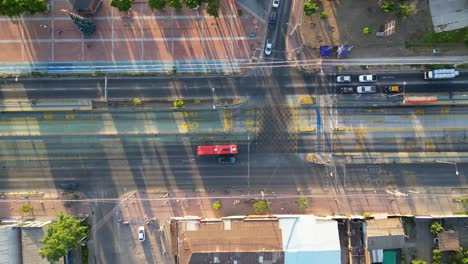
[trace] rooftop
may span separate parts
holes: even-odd
[[[173,221],[170,225],[176,225],[170,228],[172,230],[176,229],[178,234],[178,238],[173,237],[173,240],[180,241],[177,247],[180,263],[189,263],[192,254],[199,253],[245,252],[282,252],[282,239],[278,221],[275,219],[258,219],[252,220],[247,218],[237,219],[226,219],[210,221],[194,220]]]
[[[448,230],[450,231],[445,231],[438,233],[438,244],[439,250],[444,251],[456,251],[460,249],[460,246],[458,232],[453,230]]]
[[[405,235],[401,218],[391,218],[389,219],[378,219],[370,220],[366,222],[367,246],[370,250],[377,249],[395,249],[402,248],[404,244]]]

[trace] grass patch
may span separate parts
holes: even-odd
[[[453,214],[458,215],[468,215],[468,211],[464,211],[466,212],[456,212]]]
[[[453,67],[453,65],[451,64],[426,64],[425,63],[424,68],[430,70],[447,69],[452,69]]]
[[[468,69],[468,63],[464,63],[466,64],[461,64],[456,67],[456,68],[461,69]]]
[[[425,44],[439,44],[443,43],[462,44],[464,41],[467,46],[468,44],[468,27],[464,27],[466,28],[443,32],[438,33],[432,32],[425,35],[421,38],[421,42]]]

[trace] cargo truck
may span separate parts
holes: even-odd
[[[459,75],[459,72],[454,69],[438,69],[440,70],[436,70],[428,71],[424,72],[424,79],[428,80],[435,79],[449,79],[454,78]]]

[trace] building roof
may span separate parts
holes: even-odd
[[[367,246],[369,250],[378,249],[396,249],[404,247],[404,243],[405,235],[401,219],[399,218],[392,218],[388,219],[377,219],[366,221]]]
[[[0,229],[0,264],[20,263],[20,245],[19,243],[20,229],[7,226],[2,226]]]
[[[36,227],[32,228],[21,228],[21,232],[22,254],[23,264],[51,264],[46,259],[42,258],[38,255],[39,249],[44,245],[38,241],[43,237],[45,233],[44,228],[40,227]]]
[[[251,220],[243,219],[227,219],[211,221],[202,221],[195,219],[178,221],[171,223],[176,226],[171,227],[172,231],[176,230],[177,237],[173,237],[173,241],[175,240],[179,242],[177,248],[180,263],[189,263],[192,254],[199,253],[246,252],[282,252],[282,239],[278,221],[269,219],[261,219]]]
[[[291,264],[308,263],[341,263],[340,244],[338,229],[338,223],[335,221],[320,221],[315,218],[316,217],[304,215],[306,216],[296,216],[284,218],[280,218],[280,227],[282,232],[283,242],[283,246],[285,253],[285,263]]]
[[[259,218],[246,217],[226,218],[218,220],[204,221],[195,218],[173,219],[171,223],[172,245],[173,255],[178,255],[180,264],[228,263],[260,263],[262,259],[264,263],[277,264],[328,263],[341,264],[340,244],[338,230],[338,223],[334,221],[320,221],[312,216],[289,216],[279,218],[275,217]]]
[[[456,251],[460,249],[460,246],[458,232],[453,230],[448,230],[450,231],[445,231],[438,233],[438,244],[439,250],[444,251]]]
[[[451,30],[460,29],[468,26],[468,1],[464,0],[429,0],[430,12],[431,12],[433,27],[435,32],[449,31]]]

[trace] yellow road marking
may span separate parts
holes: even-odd
[[[370,124],[385,124],[385,122],[383,121],[370,121],[366,123]]]
[[[424,115],[425,111],[425,109],[423,108],[416,108],[415,113],[417,115]]]
[[[300,104],[309,105],[315,104],[315,97],[313,97],[301,96],[303,97],[299,97],[299,102]]]
[[[198,112],[194,112],[184,111],[182,113],[184,118],[185,117],[196,117],[198,116]]]
[[[377,112],[384,112],[384,110],[382,109],[368,109],[367,111],[372,113]]]
[[[74,120],[75,118],[75,113],[71,112],[73,113],[66,113],[66,120]]]
[[[232,129],[233,125],[233,120],[232,115],[233,117],[232,110],[230,109],[225,109],[224,112],[223,118],[224,130],[226,131],[230,131]]]
[[[249,109],[247,110],[246,110],[245,114],[248,115],[254,115],[255,113],[255,109]]]
[[[435,145],[432,141],[428,140],[426,140],[425,143],[425,150],[431,152],[435,150]]]
[[[301,132],[315,132],[316,130],[316,128],[314,127],[300,127],[299,130]]]
[[[254,127],[255,123],[255,121],[251,119],[246,119],[245,122],[245,126],[249,128]]]
[[[43,115],[44,120],[50,121],[53,120],[53,113],[44,113],[44,117]]]
[[[450,108],[446,106],[445,106],[441,108],[441,114],[449,114]]]
[[[464,127],[456,128],[407,128],[388,128],[384,127],[380,128],[357,128],[343,127],[339,127],[335,129],[337,130],[335,131],[340,131],[359,132],[395,132],[416,131],[420,132],[429,131],[456,131],[465,130],[468,129]]]

